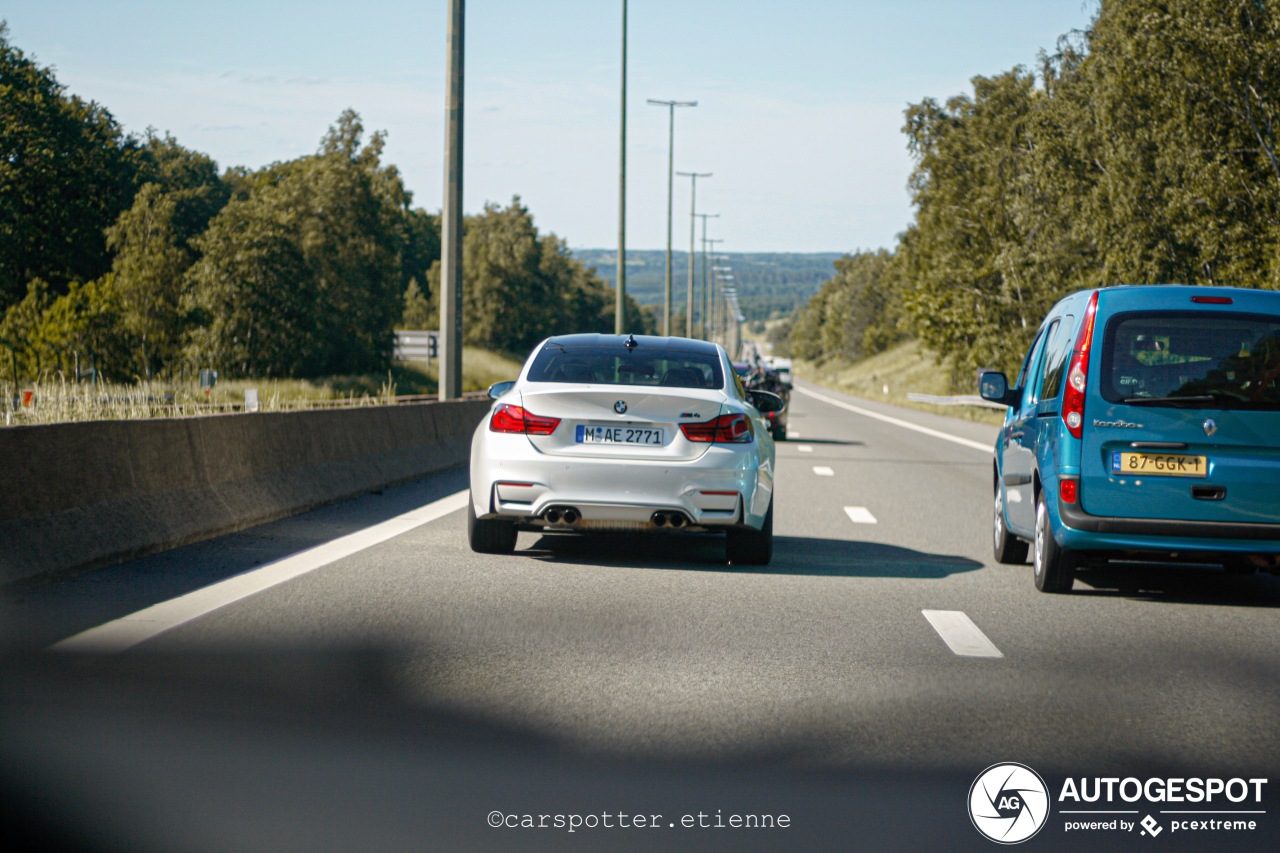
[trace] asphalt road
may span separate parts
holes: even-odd
[[[897,409],[804,385],[793,394],[789,440],[778,447],[774,561],[768,567],[727,567],[720,538],[577,538],[521,534],[514,556],[471,553],[457,499],[466,475],[458,471],[200,545],[9,595],[0,608],[8,648],[58,660],[56,677],[23,663],[32,688],[26,713],[141,679],[152,694],[205,697],[199,707],[230,703],[259,731],[263,717],[243,708],[322,705],[367,735],[360,714],[378,714],[380,741],[345,757],[383,784],[421,774],[423,765],[369,760],[368,749],[404,757],[445,748],[437,770],[456,764],[525,780],[478,790],[543,813],[583,800],[582,810],[629,795],[638,809],[663,790],[665,811],[784,805],[799,814],[788,830],[707,830],[660,838],[599,828],[590,834],[485,828],[477,789],[432,788],[437,804],[462,797],[421,832],[447,847],[791,849],[840,846],[855,837],[865,849],[994,848],[971,824],[964,808],[970,782],[993,763],[1020,761],[1046,778],[1055,811],[1033,843],[1043,848],[1253,849],[1276,846],[1280,758],[1280,577],[1233,577],[1213,568],[1134,565],[1090,572],[1069,596],[1037,593],[1028,566],[995,565],[989,540],[994,427]],[[1260,829],[1224,838],[1173,829],[1158,839],[1116,829],[1068,833],[1069,810],[1105,810],[1107,804],[1062,802],[1065,779],[1128,778],[1268,778],[1259,800],[1181,806],[1187,810],[1250,810]],[[63,755],[57,739],[92,741],[115,729],[25,721],[31,763]],[[1179,820],[1169,803],[1115,801],[1109,808],[1122,820]],[[115,653],[87,663],[37,650],[60,643]],[[174,607],[162,603],[238,576],[239,588]],[[289,561],[287,579],[259,589],[249,580]],[[405,825],[391,798],[384,831]],[[139,713],[137,691],[110,700]],[[178,774],[167,751],[154,772]],[[347,850],[339,831],[320,846]],[[181,717],[166,704],[161,731]],[[479,758],[456,750],[478,739]],[[317,568],[296,555],[316,547]],[[115,774],[123,758],[100,758]],[[427,515],[402,516],[440,500]]]

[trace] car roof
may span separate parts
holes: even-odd
[[[546,346],[557,346],[566,348],[587,347],[615,347],[623,348],[629,339],[634,339],[636,351],[694,352],[712,354],[717,353],[717,346],[709,342],[686,338],[639,335],[593,334],[574,334],[550,337],[545,343]]]

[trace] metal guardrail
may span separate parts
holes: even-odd
[[[963,405],[976,406],[1002,410],[1007,409],[1005,405],[985,400],[976,395],[963,395],[941,396],[913,393],[907,393],[907,399],[916,402],[929,403],[939,405]]]

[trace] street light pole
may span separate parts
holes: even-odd
[[[674,108],[679,107],[697,107],[697,101],[682,101],[647,99],[647,104],[668,107],[669,113],[669,151],[668,174],[667,237],[664,301],[664,335],[671,336],[672,282],[672,242],[674,158]]]
[[[702,219],[702,279],[701,296],[698,313],[700,324],[700,336],[703,340],[708,338],[707,330],[708,292],[708,272],[707,268],[708,254],[708,248],[706,230],[706,219],[711,218],[719,218],[719,214],[705,214],[694,214]]]
[[[703,292],[703,296],[707,301],[703,307],[704,313],[712,316],[713,326],[716,319],[716,296],[712,293]],[[708,237],[703,234],[704,245],[703,252],[712,252],[716,251],[716,243],[723,243],[723,240],[716,240],[716,238]],[[716,283],[713,279],[709,289],[716,290]],[[716,266],[716,257],[713,253],[712,258],[712,267]],[[705,255],[703,259],[705,267]]]
[[[688,286],[686,316],[686,326],[685,337],[693,338],[694,296],[694,281],[696,221],[696,182],[698,177],[710,177],[714,173],[678,172],[678,175],[691,177],[691,213],[690,248],[688,258]]]
[[[621,99],[619,197],[618,251],[617,260],[615,318],[615,333],[620,335],[624,333],[626,325],[625,308],[626,273],[625,265],[626,251],[626,137],[627,47],[627,0],[622,0],[621,75]]]
[[[462,396],[462,351],[463,303],[461,287],[463,204],[462,196],[463,174],[463,136],[464,0],[449,0],[446,130],[444,165],[445,189],[441,221],[440,363],[438,375],[438,393],[441,400],[456,399]]]

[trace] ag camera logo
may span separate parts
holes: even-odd
[[[1046,784],[1039,774],[1027,766],[1016,763],[1003,763],[990,766],[976,778],[970,789],[968,804],[970,817],[976,829],[990,840],[1007,845],[1020,843],[1033,837],[1047,822],[1050,800]]]

